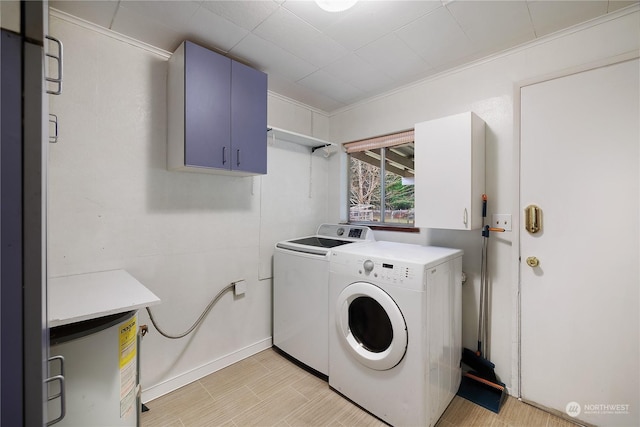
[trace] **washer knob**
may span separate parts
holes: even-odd
[[[365,260],[363,264],[363,267],[366,273],[368,273],[372,271],[374,267],[374,265],[373,261],[369,260]]]

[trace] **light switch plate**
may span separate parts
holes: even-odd
[[[506,231],[512,231],[512,214],[492,214],[492,220],[491,227],[502,228]]]

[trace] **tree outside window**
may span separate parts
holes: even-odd
[[[413,225],[414,219],[413,150],[413,141],[393,146],[383,147],[349,153],[349,206],[350,222],[370,222],[387,225]],[[382,179],[383,171],[384,166],[384,179]]]

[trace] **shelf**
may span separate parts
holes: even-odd
[[[49,327],[54,327],[119,313],[159,304],[161,300],[127,272],[123,270],[109,271],[51,278],[48,281],[48,307]]]
[[[270,126],[268,126],[268,135],[276,139],[290,142],[305,146],[311,147],[313,152],[316,149],[331,146],[333,147],[338,146],[334,143],[330,142],[313,137],[285,130]]]

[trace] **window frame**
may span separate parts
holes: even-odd
[[[387,165],[389,161],[387,158],[387,149],[402,146],[410,143],[415,145],[414,130],[411,129],[400,132],[344,143],[343,147],[347,157],[346,167],[347,167],[346,199],[347,215],[347,223],[367,226],[377,230],[415,232],[420,232],[419,228],[415,227],[415,222],[411,223],[403,223],[385,222],[386,190],[386,179]],[[352,158],[366,163],[373,164],[351,155],[355,153],[362,153],[379,149],[379,153],[374,153],[380,156],[380,208],[382,221],[351,221],[351,208]],[[407,163],[402,166],[405,172],[410,170],[413,175],[413,168]],[[404,175],[394,172],[392,172],[402,176]],[[415,190],[414,192],[414,203],[415,201]]]

